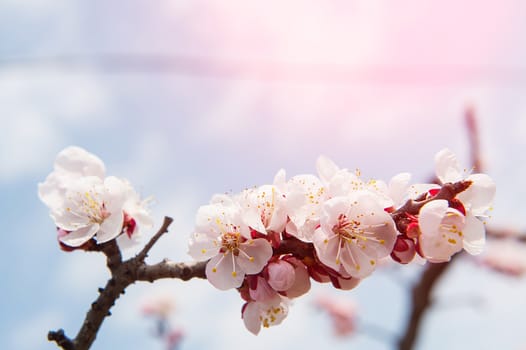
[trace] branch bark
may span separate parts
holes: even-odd
[[[53,341],[61,348],[65,350],[85,350],[90,348],[105,318],[111,315],[110,310],[116,301],[129,285],[137,281],[152,281],[162,278],[175,278],[186,280],[193,278],[205,278],[205,270],[206,262],[196,263],[175,263],[166,260],[154,265],[147,265],[144,261],[149,251],[162,235],[167,232],[169,226],[173,220],[166,216],[163,223],[158,231],[135,257],[123,262],[121,253],[115,240],[99,245],[89,250],[102,252],[106,256],[107,266],[111,273],[111,277],[104,288],[99,288],[100,295],[92,304],[79,331],[74,339],[68,338],[62,329],[48,332],[48,340]]]

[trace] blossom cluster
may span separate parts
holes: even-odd
[[[99,158],[79,147],[72,146],[64,149],[57,155],[54,166],[54,170],[48,175],[44,182],[38,185],[38,192],[40,199],[50,208],[50,214],[57,228],[59,243],[63,250],[70,251],[76,249],[88,249],[94,244],[100,244],[116,239],[121,248],[128,248],[138,243],[142,229],[151,227],[153,223],[147,207],[147,201],[141,200],[139,196],[128,181],[124,179],[106,175],[104,164]]]
[[[472,254],[481,253],[485,242],[485,229],[483,221],[491,207],[495,192],[495,182],[486,174],[472,174],[461,168],[454,154],[446,148],[435,155],[436,183],[411,184],[411,174],[403,173],[395,176],[388,183],[378,180],[364,180],[359,172],[340,168],[328,158],[320,157],[317,162],[317,176],[311,174],[297,175],[287,179],[284,169],[278,172],[273,183],[245,190],[240,193],[215,195],[208,205],[200,207],[196,216],[196,227],[189,244],[189,254],[198,261],[207,261],[206,276],[210,283],[220,290],[237,289],[245,302],[242,309],[242,318],[248,330],[257,335],[261,328],[279,324],[287,316],[290,300],[309,292],[312,280],[322,283],[330,282],[336,288],[348,290],[357,286],[360,281],[373,273],[380,262],[387,258],[405,265],[418,259],[434,263],[450,261],[451,256],[463,249]]]

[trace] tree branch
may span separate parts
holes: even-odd
[[[412,294],[412,301],[410,317],[404,332],[399,341],[398,346],[399,350],[412,350],[421,326],[423,318],[431,305],[432,305],[431,294],[436,284],[442,276],[457,258],[454,255],[449,263],[431,264],[428,263],[424,272],[419,282],[413,287]],[[473,107],[468,107],[465,112],[465,119],[470,151],[471,162],[476,171],[482,171],[482,165],[480,153],[479,135],[477,122]]]
[[[413,349],[416,340],[421,326],[423,317],[432,304],[431,295],[433,288],[440,278],[457,258],[452,257],[451,261],[447,263],[434,264],[428,263],[420,280],[412,291],[412,304],[410,317],[405,330],[404,335],[399,339],[398,350],[409,350]]]
[[[163,223],[161,227],[158,231],[149,241],[141,251],[136,255],[135,259],[142,261],[147,257],[148,253],[151,249],[153,246],[164,233],[168,232],[168,228],[174,220],[170,217],[165,216],[164,219]]]
[[[193,278],[199,278],[206,279],[205,271],[206,265],[208,261],[195,262],[189,263],[177,263],[165,259],[161,262],[154,265],[149,265],[143,264],[137,269],[136,278],[137,281],[146,281],[153,282],[156,280],[166,278],[173,278],[180,279],[184,281],[187,281]]]

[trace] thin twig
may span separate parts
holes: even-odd
[[[164,233],[168,232],[168,228],[173,221],[174,220],[170,217],[166,216],[165,215],[163,223],[161,227],[156,234],[152,237],[141,251],[136,255],[135,259],[142,261],[147,257],[148,253],[151,249],[153,246]]]

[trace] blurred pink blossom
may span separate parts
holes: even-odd
[[[315,301],[315,306],[321,310],[327,312],[331,319],[333,331],[334,335],[341,337],[350,336],[356,331],[357,323],[357,304],[347,298],[336,298],[332,296],[324,295],[319,295]]]
[[[481,264],[501,273],[517,277],[522,276],[526,273],[526,248],[520,243],[515,240],[504,240],[502,241],[491,241],[487,246],[487,251],[479,260]]]

